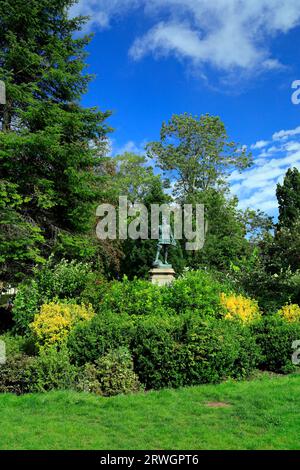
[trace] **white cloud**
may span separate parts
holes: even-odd
[[[273,140],[285,140],[292,136],[299,135],[300,133],[300,126],[296,128],[291,130],[282,130],[273,134]]]
[[[300,128],[296,128],[292,130],[276,132],[273,136],[274,141],[267,142],[263,148],[263,152],[258,154],[255,160],[255,165],[250,169],[240,174],[236,171],[232,173],[229,179],[232,193],[238,195],[240,202],[240,207],[244,208],[248,207],[262,210],[274,214],[278,206],[276,195],[276,186],[278,182],[282,182],[285,174],[288,168],[295,167],[300,168],[300,140],[291,140],[300,134]],[[260,150],[260,141],[251,146],[254,150]]]
[[[255,150],[256,149],[261,149],[267,146],[269,142],[264,140],[259,140],[261,141],[257,141],[255,144],[251,145],[251,149]]]
[[[114,140],[111,140],[111,155],[115,156],[117,155],[121,155],[127,152],[128,153],[133,153],[137,155],[145,155],[145,149],[146,141],[140,142],[142,143],[137,143],[131,140],[120,146],[118,146]]]
[[[112,24],[114,20],[139,8],[141,9],[141,19],[143,14],[152,21],[152,25],[144,35],[136,38],[130,50],[130,56],[137,60],[148,54],[163,55],[170,54],[187,59],[198,68],[207,64],[227,72],[231,72],[236,69],[248,71],[269,70],[282,66],[277,58],[273,57],[268,46],[270,40],[280,34],[288,32],[300,24],[300,15],[299,0],[119,0],[80,0],[79,4],[73,7],[72,14],[86,14],[91,16],[90,28],[105,28]]]

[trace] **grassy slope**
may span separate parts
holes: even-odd
[[[53,392],[42,395],[30,395],[19,397],[11,395],[0,395],[0,449],[9,449],[173,449],[300,449],[300,416],[299,411],[300,375],[287,377],[273,378],[265,377],[259,380],[238,383],[228,382],[215,386],[211,385],[127,396],[120,396],[107,399],[90,395],[68,392]],[[207,408],[206,403],[212,401],[224,401],[232,405],[227,408]]]

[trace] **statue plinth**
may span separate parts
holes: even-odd
[[[169,285],[171,283],[175,280],[175,273],[174,269],[170,266],[160,266],[154,268],[149,271],[152,284],[158,285],[161,286]]]

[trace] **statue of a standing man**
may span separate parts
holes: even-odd
[[[171,269],[172,265],[168,264],[168,254],[170,246],[176,246],[176,241],[174,238],[171,227],[166,218],[167,217],[163,217],[162,223],[159,227],[159,237],[158,241],[156,257],[153,266],[156,267],[170,267]],[[160,259],[161,254],[163,258],[163,262]]]

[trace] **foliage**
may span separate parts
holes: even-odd
[[[230,377],[239,378],[248,376],[257,366],[260,352],[248,328],[243,326],[236,322],[212,319],[205,322],[194,315],[188,314],[180,317],[176,316],[163,318],[147,317],[139,319],[131,347],[136,371],[141,381],[148,388],[176,387],[186,385],[195,385],[201,383],[218,382]]]
[[[104,121],[111,114],[94,108],[86,109],[80,105],[81,96],[85,93],[92,77],[85,73],[86,47],[90,41],[90,35],[75,35],[84,25],[86,17],[70,18],[69,8],[74,4],[74,0],[31,0],[27,2],[17,0],[13,2],[0,2],[1,29],[0,34],[1,49],[0,54],[0,79],[5,81],[7,94],[6,103],[0,110],[0,149],[1,179],[10,193],[9,197],[0,188],[0,202],[10,199],[1,215],[2,228],[0,238],[1,254],[0,267],[5,276],[14,278],[29,272],[34,264],[42,262],[43,256],[47,256],[55,244],[58,234],[63,231],[75,234],[85,233],[90,227],[95,207],[101,195],[100,177],[95,170],[106,148],[108,128]],[[8,272],[8,265],[13,267]]]
[[[18,395],[25,393],[29,391],[30,383],[30,369],[33,359],[29,357],[24,355],[16,354],[12,353],[12,354],[8,356],[6,363],[0,366],[0,393],[14,393]]]
[[[121,348],[110,351],[96,361],[95,366],[95,370],[98,383],[98,393],[104,396],[112,396],[120,394],[126,394],[139,391],[141,390],[141,385],[139,382],[138,378],[133,369],[133,362],[129,351],[125,348]]]
[[[164,298],[164,302],[167,307],[179,313],[189,310],[202,317],[221,317],[223,310],[220,301],[220,293],[222,292],[223,286],[208,272],[198,270],[200,271],[187,271],[180,277],[173,282],[171,286],[161,292]]]
[[[244,215],[238,208],[238,199],[231,196],[228,190],[224,191],[213,189],[208,189],[196,195],[190,202],[204,205],[205,215],[205,226],[206,230],[205,237],[205,242],[203,248],[195,252],[185,253],[187,265],[194,269],[212,269],[224,272],[229,272],[232,265],[240,265],[241,259],[249,257],[252,251],[249,242],[245,237],[247,232],[247,228]]]
[[[187,330],[187,337],[186,341],[187,345],[188,361],[186,365],[187,377],[187,383],[194,385],[200,383],[215,383],[230,378],[239,379],[249,377],[253,372],[257,366],[260,358],[260,351],[248,327],[244,326],[237,322],[228,320],[212,320],[208,323],[204,323],[198,320],[192,319]]]
[[[224,307],[226,311],[225,318],[228,319],[238,319],[247,324],[254,322],[260,318],[260,313],[259,309],[258,304],[254,299],[247,298],[242,295],[229,294],[221,293],[221,303]]]
[[[278,311],[278,314],[282,316],[287,322],[300,322],[300,306],[297,304],[288,304],[284,306]]]
[[[99,312],[106,311],[112,311],[118,314],[141,315],[145,315],[154,314],[161,315],[170,310],[164,301],[161,287],[154,285],[148,281],[135,278],[130,282],[125,276],[122,281],[114,281],[110,283],[109,287],[103,295],[102,301],[99,306]]]
[[[18,333],[26,333],[29,328],[29,324],[34,320],[34,315],[38,312],[40,300],[40,295],[37,282],[33,279],[29,284],[24,283],[19,285],[17,294],[14,301],[13,312],[13,319],[15,324],[15,328]]]
[[[183,344],[181,342],[183,334],[184,324],[182,317],[176,316],[165,317],[150,316],[146,317],[140,317],[135,329],[131,345],[131,350],[134,360],[135,370],[138,375],[141,382],[145,385],[147,389],[151,388],[158,389],[164,387],[176,387],[185,385],[185,368],[186,364],[185,360]]]
[[[278,315],[271,315],[265,317],[258,323],[252,327],[256,340],[262,351],[262,360],[259,367],[262,369],[279,373],[288,373],[293,371],[297,368],[292,363],[292,355],[293,351],[292,347],[292,343],[300,338],[300,323],[292,322],[288,322]]]
[[[199,191],[204,191],[210,188],[214,188],[225,184],[227,174],[234,169],[245,169],[251,164],[251,155],[247,154],[245,150],[239,150],[235,143],[229,141],[224,124],[219,117],[211,116],[207,114],[200,117],[186,114],[173,115],[169,122],[162,124],[160,137],[160,141],[149,143],[147,147],[149,158],[155,158],[162,169],[167,172],[171,171],[177,180],[174,193],[185,198],[190,197]]]
[[[37,282],[39,291],[44,303],[54,298],[63,299],[80,299],[80,295],[84,290],[89,282],[94,279],[95,275],[91,271],[91,266],[87,263],[77,262],[76,260],[70,261],[63,259],[58,263],[54,264],[51,257],[42,269],[36,271],[35,276],[35,281]]]
[[[41,249],[44,238],[39,227],[27,216],[23,212],[23,208],[27,200],[21,196],[18,191],[18,185],[0,179],[0,269],[1,281],[5,280],[9,282],[15,279],[19,280],[23,278],[25,273],[30,269],[34,263],[42,263],[44,260],[41,255]],[[1,163],[1,155],[0,157],[0,165]]]
[[[282,185],[278,183],[276,193],[277,197],[279,206],[279,221],[277,227],[278,231],[284,228],[291,228],[296,220],[300,218],[300,171],[296,168],[286,170],[287,171]]]
[[[17,335],[13,335],[11,332],[7,332],[7,333],[0,335],[0,341],[4,341],[6,350],[6,357],[10,359],[20,356],[26,352],[27,352],[28,348],[27,338],[22,336]]]
[[[75,387],[77,391],[89,393],[100,394],[100,386],[98,378],[97,369],[95,364],[85,363],[82,367],[78,368],[78,379]]]
[[[51,302],[54,300],[64,300],[68,299],[79,303],[86,300],[86,296],[84,292],[96,283],[97,273],[91,273],[89,264],[81,262],[62,260],[58,263],[53,265],[53,260],[51,257],[41,269],[34,269],[35,277],[27,283],[23,283],[19,285],[13,308],[13,317],[15,324],[16,332],[25,333],[29,331],[29,324],[34,320],[34,315],[38,313],[42,304]]]
[[[70,363],[68,351],[64,348],[58,350],[53,347],[46,350],[41,350],[39,356],[34,359],[30,365],[29,374],[30,381],[29,382],[29,392],[46,392],[51,390],[74,389],[75,387],[78,371],[76,367]]]
[[[128,347],[132,338],[134,326],[133,318],[125,314],[121,315],[110,312],[103,312],[94,317],[91,321],[78,324],[70,334],[68,338],[68,347],[72,359],[76,364],[81,365],[94,362],[100,357],[104,355],[110,350],[123,346]]]
[[[66,342],[69,333],[74,326],[81,321],[87,320],[91,320],[95,314],[91,305],[87,306],[68,303],[53,303],[42,305],[40,312],[35,315],[33,323],[30,326],[38,345],[41,347],[47,347],[55,345],[59,345]]]

